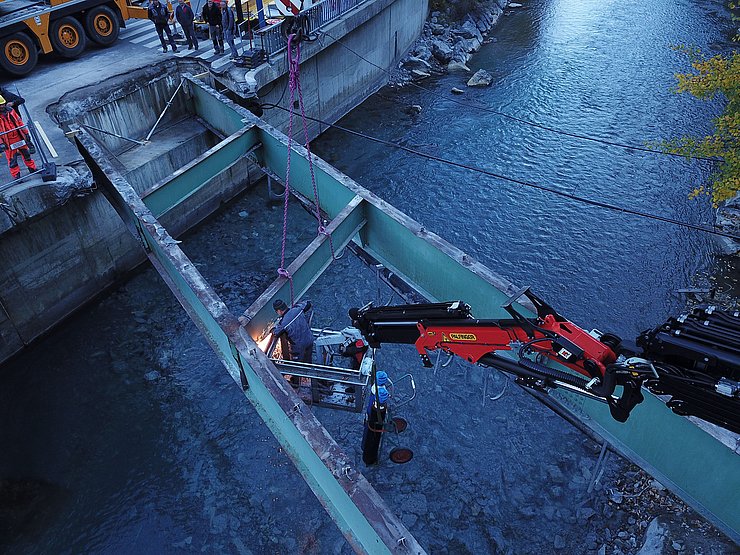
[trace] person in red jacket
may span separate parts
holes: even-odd
[[[25,164],[31,173],[37,170],[35,163],[31,156],[31,150],[29,146],[30,133],[21,118],[13,108],[9,106],[4,97],[0,96],[0,139],[0,151],[5,152],[8,162],[8,166],[11,174],[14,179],[20,177],[21,170],[18,164],[18,153],[22,156]]]

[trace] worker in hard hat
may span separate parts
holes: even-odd
[[[34,161],[30,155],[35,152],[35,148],[30,141],[30,133],[20,116],[8,103],[4,97],[0,96],[0,141],[0,151],[5,152],[10,172],[13,179],[19,178],[21,171],[18,162],[18,155],[21,155],[26,166],[30,172],[35,172],[37,169]]]
[[[19,110],[19,106],[25,103],[25,99],[21,96],[13,93],[5,87],[0,86],[0,94],[5,100],[8,106],[14,108],[16,112],[20,114]]]

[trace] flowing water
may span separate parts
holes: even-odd
[[[344,539],[154,271],[146,269],[3,367],[0,377],[0,547],[11,553],[228,553],[348,553]],[[465,76],[452,74],[423,82],[424,88],[384,89],[342,120],[344,126],[521,181],[678,220],[705,224],[712,219],[708,202],[687,200],[688,193],[711,169],[705,164],[587,141],[502,118],[497,111],[547,127],[641,147],[647,141],[706,131],[719,106],[672,93],[675,73],[687,69],[686,61],[670,47],[684,43],[715,53],[728,49],[729,23],[721,2],[680,0],[545,0],[508,12],[469,66],[493,74],[493,86],[452,97],[451,87],[464,87]],[[591,553],[604,543],[634,553],[650,517],[668,515],[678,524],[673,539],[710,551],[731,552],[732,543],[698,525],[695,513],[656,503],[644,521],[609,501],[610,490],[626,487],[619,480],[636,474],[624,461],[612,455],[592,494],[587,491],[600,447],[518,389],[510,386],[498,401],[483,401],[483,386],[497,394],[506,382],[499,376],[456,362],[436,375],[420,367],[415,353],[401,347],[381,349],[380,362],[395,377],[414,371],[419,396],[403,409],[411,427],[394,441],[414,449],[415,459],[400,467],[387,462],[363,472],[423,546],[433,553]],[[681,309],[685,301],[676,290],[694,284],[696,274],[710,275],[719,262],[715,241],[704,233],[604,209],[424,159],[332,130],[316,141],[313,150],[350,176],[515,283],[526,284],[575,322],[630,337]],[[263,188],[250,191],[184,239],[183,248],[235,314],[247,307],[273,278],[279,262],[282,208],[268,205]],[[346,254],[311,289],[320,326],[343,327],[347,308],[390,295],[360,263]],[[315,410],[330,432],[360,466],[361,417],[353,414]],[[310,239],[315,226],[300,208],[291,205],[288,256],[293,258]],[[420,104],[421,114],[408,115],[406,106]]]

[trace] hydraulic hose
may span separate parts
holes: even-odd
[[[493,355],[484,355],[479,361],[480,364],[494,367],[521,377],[556,380],[586,391],[587,380],[578,377],[566,372],[544,366],[525,358],[515,361],[506,359]]]

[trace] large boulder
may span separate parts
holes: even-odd
[[[451,47],[446,43],[442,41],[438,40],[432,40],[432,53],[435,58],[440,62],[445,64],[452,60],[453,55],[453,51]]]
[[[412,55],[425,61],[430,62],[433,57],[433,55],[431,50],[426,44],[422,43],[413,48]]]
[[[481,33],[477,27],[470,19],[466,19],[461,28],[457,29],[454,33],[465,39],[477,39],[479,43],[484,41]]]
[[[419,70],[417,71],[428,72],[431,68],[431,64],[427,60],[414,56],[412,56],[402,62],[402,67],[410,71]]]
[[[481,69],[476,72],[470,79],[466,84],[470,87],[483,87],[488,86],[492,83],[493,77],[485,70]]]
[[[482,44],[476,40],[478,39],[462,39],[455,43],[453,50],[453,59],[458,58],[457,53],[461,52],[465,53],[465,59],[469,58],[469,54],[477,52],[481,45]]]
[[[463,63],[459,61],[452,61],[447,65],[447,69],[449,73],[456,72],[463,72],[468,73],[471,71],[470,68]]]

